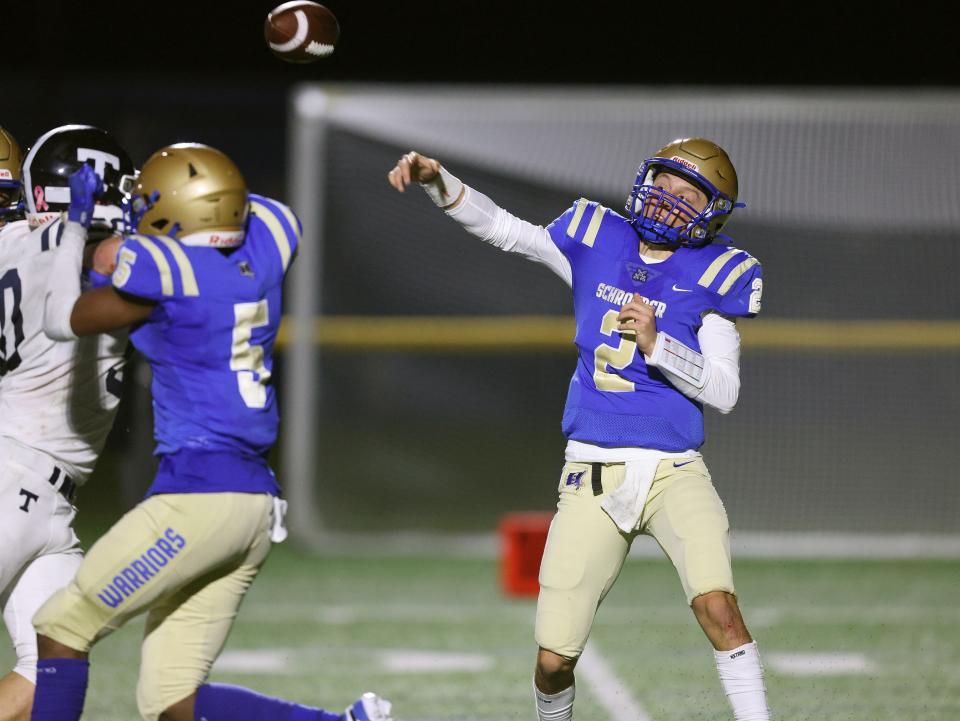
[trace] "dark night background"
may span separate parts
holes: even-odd
[[[7,63],[0,79],[0,122],[27,146],[49,127],[73,121],[99,125],[115,133],[138,165],[157,147],[180,140],[202,141],[221,147],[249,171],[250,184],[263,192],[282,194],[287,90],[298,82],[503,83],[771,86],[956,86],[960,80],[960,51],[948,23],[938,13],[914,6],[895,15],[840,3],[825,5],[791,3],[786,5],[605,2],[565,4],[542,2],[375,2],[327,1],[341,23],[341,41],[333,57],[302,67],[274,59],[263,41],[263,21],[273,2],[76,2],[72,0],[48,0],[28,4],[4,2],[7,12],[3,41]]]
[[[277,65],[262,41],[262,21],[272,2],[76,2],[72,0],[46,0],[30,4],[4,2],[16,12],[6,17],[4,37],[5,55],[16,58],[17,74],[33,92],[48,97],[57,86],[82,76],[128,72],[145,84],[164,76],[227,78],[276,86],[307,79],[382,81],[502,82],[781,85],[956,85],[960,52],[942,3],[937,9],[915,3],[892,12],[881,3],[687,3],[594,1],[590,3],[476,1],[446,2],[371,2],[327,0],[342,26],[341,44],[334,58],[306,68]],[[12,19],[26,32],[10,33]]]

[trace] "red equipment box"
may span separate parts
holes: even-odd
[[[507,595],[524,597],[537,596],[539,592],[538,574],[550,524],[554,514],[550,512],[517,512],[507,514],[502,518],[499,527],[499,534],[501,546],[501,582],[503,590]]]

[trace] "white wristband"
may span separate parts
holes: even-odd
[[[657,341],[653,351],[647,360],[649,364],[678,376],[681,380],[698,389],[702,388],[704,384],[704,369],[705,361],[704,356],[662,331],[657,333]]]
[[[464,187],[462,182],[441,166],[438,176],[429,182],[420,184],[427,194],[436,205],[445,209],[455,203],[460,197]]]

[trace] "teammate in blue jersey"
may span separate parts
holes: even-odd
[[[272,380],[272,353],[280,322],[282,283],[300,239],[300,223],[286,205],[249,193],[239,169],[223,153],[202,144],[178,144],[161,149],[143,165],[128,207],[128,233],[118,250],[112,284],[80,295],[76,281],[91,209],[102,182],[87,165],[71,177],[71,206],[46,298],[44,332],[59,341],[131,325],[130,339],[150,362],[159,470],[145,500],[116,523],[93,547],[69,586],[49,600],[33,618],[39,641],[38,681],[32,718],[36,721],[77,721],[82,713],[92,645],[136,615],[147,613],[136,701],[146,721],[268,721],[390,721],[390,705],[373,694],[365,694],[341,714],[267,697],[239,687],[206,683],[210,668],[221,651],[245,594],[274,543],[284,539],[283,502],[266,457],[277,436],[278,417]]]
[[[542,561],[535,636],[539,646],[534,679],[537,714],[540,720],[563,721],[573,718],[574,669],[586,643],[597,609],[617,578],[634,538],[641,533],[654,537],[676,567],[689,604],[714,649],[719,674],[737,721],[769,720],[760,656],[739,611],[732,579],[727,516],[698,450],[704,441],[703,406],[727,413],[735,406],[739,390],[739,337],[734,320],[758,314],[763,286],[760,263],[719,233],[737,204],[737,175],[726,153],[713,142],[697,137],[672,141],[640,166],[623,215],[583,198],[545,228],[520,220],[453,176],[434,159],[408,152],[388,174],[388,181],[401,192],[412,182],[419,182],[436,204],[473,234],[502,249],[545,264],[571,287],[574,300],[578,361],[568,391],[562,426],[568,441],[559,486],[559,500]]]

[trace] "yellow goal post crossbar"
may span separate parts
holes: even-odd
[[[364,352],[382,351],[423,353],[460,352],[561,352],[572,350],[575,327],[572,317],[566,316],[337,316],[316,316],[308,329],[312,343],[326,350]],[[813,320],[757,319],[737,323],[745,349],[779,352],[960,352],[960,320]],[[295,327],[292,318],[284,318],[277,341],[279,350],[292,343]]]

